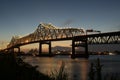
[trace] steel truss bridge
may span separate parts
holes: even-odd
[[[19,46],[31,43],[39,42],[44,41],[49,41],[64,40],[69,39],[75,36],[79,36],[85,33],[83,29],[73,28],[59,28],[55,26],[54,26],[51,24],[41,23],[43,24],[40,24],[36,30],[32,33],[28,35],[21,38],[17,36],[12,37],[11,41],[7,47],[9,47],[7,48],[13,47],[18,45]]]
[[[72,54],[74,58],[75,54],[75,47],[80,47],[78,46],[82,47],[85,47],[85,52],[84,56],[87,57],[89,56],[88,51],[88,43],[89,45],[96,44],[100,44],[98,45],[103,44],[120,44],[120,31],[116,31],[118,32],[110,32],[106,33],[92,34],[87,35],[75,36],[72,41]]]
[[[85,45],[81,45],[85,42],[87,36],[87,42],[89,45],[94,44],[120,44],[120,31],[116,32],[112,32],[106,33],[92,34],[87,35],[75,36],[74,39],[76,42],[75,41],[76,46],[83,46]]]
[[[81,46],[85,48],[85,52],[84,56],[87,57],[89,56],[88,51],[88,44],[120,44],[120,31],[114,32],[104,33],[90,34],[86,35],[86,30],[79,28],[60,28],[55,26],[51,24],[41,23],[34,32],[30,34],[23,37],[13,36],[9,44],[8,44],[6,49],[4,50],[10,50],[16,48],[18,48],[18,52],[20,52],[20,46],[27,45],[25,44],[39,43],[39,53],[41,56],[42,50],[42,44],[48,44],[49,46],[49,52],[50,56],[52,54],[51,51],[51,41],[68,40],[72,40],[72,55],[70,56],[75,57],[75,47],[77,47]]]

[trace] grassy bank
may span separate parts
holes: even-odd
[[[0,80],[51,80],[51,78],[47,75],[41,73],[36,70],[36,67],[34,67],[22,61],[23,60],[19,58],[15,58],[15,56],[11,53],[7,54],[9,53],[5,54],[1,53],[0,56]]]

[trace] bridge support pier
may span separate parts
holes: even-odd
[[[71,58],[75,58],[75,42],[73,38],[72,43],[72,51]]]
[[[12,54],[12,56],[13,54],[15,58],[17,55],[20,55],[20,47],[16,47],[8,49],[8,53]]]
[[[49,54],[51,55],[52,54],[51,49],[51,40],[49,43]]]
[[[52,55],[51,48],[51,41],[40,41],[39,44],[39,56],[45,56],[45,54],[42,54],[42,45],[44,44],[48,44],[49,45],[48,49],[49,47],[49,52],[48,50],[49,55],[48,53],[47,56],[51,56]]]
[[[8,50],[10,53],[16,53],[14,52],[20,53],[20,47],[15,47]],[[17,48],[17,52],[16,50]]]
[[[88,45],[87,36],[79,37],[78,35],[76,38],[75,36],[72,40],[72,51],[71,58],[81,57],[86,58],[90,57],[89,56],[88,51]],[[77,54],[76,55],[75,47],[81,47],[79,46],[84,47],[85,51],[85,53],[83,54],[79,54],[81,53]]]
[[[85,55],[87,59],[89,57],[88,48],[88,41],[86,37],[85,40]]]
[[[40,41],[39,43],[39,55],[41,55],[42,51],[42,45]]]

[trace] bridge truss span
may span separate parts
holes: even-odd
[[[54,26],[51,24],[41,23],[34,32],[21,38],[17,37],[13,37],[11,40],[11,41],[7,47],[9,48],[9,47],[25,44],[35,42],[46,41],[44,40],[49,41],[60,39],[71,38],[75,36],[85,35],[85,31],[83,29],[73,28],[59,28],[55,26]]]
[[[89,45],[96,44],[120,44],[120,31],[116,32],[111,32],[107,33],[93,34],[83,35],[79,36],[75,36],[74,39],[74,45],[75,47],[82,46],[80,47],[85,47],[86,43]]]
[[[61,29],[53,26],[49,24],[40,24],[36,30],[33,34],[33,36],[32,37],[34,38],[32,38],[34,42],[35,41],[40,40],[45,40],[58,39],[72,37],[80,35],[86,33],[82,30],[84,29],[70,28],[65,28]]]
[[[104,33],[102,33],[98,35],[97,34],[93,35],[88,35],[88,44],[120,44],[120,31],[116,32]]]

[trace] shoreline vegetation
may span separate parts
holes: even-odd
[[[42,73],[38,71],[37,72],[37,68],[36,70],[37,66],[31,66],[30,64],[23,62],[24,61],[20,58],[15,56],[15,53],[14,55],[11,51],[11,53],[0,53],[0,80],[68,80],[68,76],[69,76],[65,70],[64,67],[65,69],[65,64],[66,63],[62,62],[60,69],[49,72],[51,73],[47,75]],[[105,75],[102,75],[102,67],[103,67],[105,66],[100,63],[100,59],[98,58],[95,63],[91,63],[90,68],[89,66],[88,80],[120,80],[120,76],[119,78],[120,73],[109,73]]]
[[[36,70],[37,67],[36,66],[34,67],[27,63],[23,62],[21,58],[16,58],[14,54],[10,53],[5,53],[7,54],[2,53],[4,54],[0,54],[0,80],[51,80],[48,75],[43,74]]]
[[[36,69],[37,67],[38,66],[33,66],[27,63],[23,62],[23,61],[20,57],[16,57],[13,53],[0,53],[0,80],[68,80],[68,76],[64,69],[64,61],[62,64],[60,68],[60,69],[53,71],[51,71],[51,73],[47,75],[40,72]]]
[[[104,75],[102,73],[102,67],[103,69],[104,65],[102,65],[99,58],[97,58],[97,59],[93,64],[92,62],[89,68],[88,78],[90,78],[87,80],[120,80],[120,75],[119,77],[120,73],[108,73]]]

